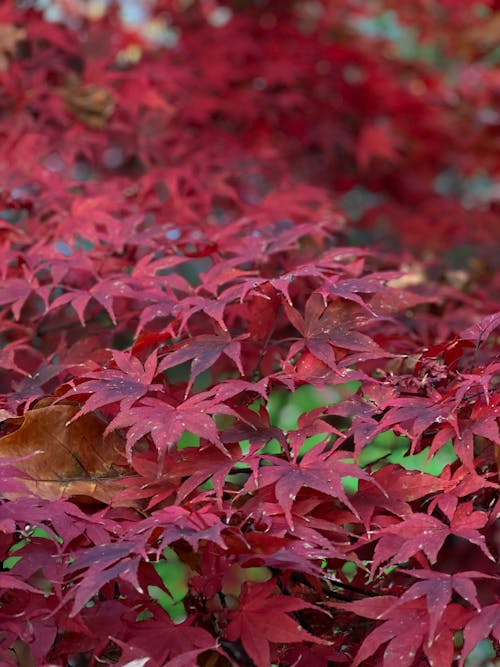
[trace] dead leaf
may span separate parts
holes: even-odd
[[[93,129],[101,129],[105,128],[109,119],[113,113],[115,108],[115,102],[111,94],[107,89],[91,84],[84,84],[75,78],[70,80],[65,89],[63,89],[62,94],[64,101],[68,110],[82,122]]]
[[[445,276],[449,284],[456,289],[463,290],[469,281],[470,280],[470,276],[468,272],[462,269],[455,270],[449,270],[445,272]]]
[[[24,482],[30,491],[45,499],[54,499],[71,496],[85,496],[108,503],[120,490],[119,478],[123,476],[123,469],[118,466],[123,460],[124,445],[119,435],[114,432],[103,438],[107,422],[95,413],[89,413],[68,424],[78,411],[78,406],[66,403],[53,404],[51,399],[44,399],[23,416],[7,420],[11,424],[21,424],[18,429],[0,439],[0,457],[27,457],[16,465],[33,479]]]
[[[8,69],[10,60],[16,53],[19,43],[23,41],[26,37],[26,31],[24,28],[16,26],[12,24],[0,24],[0,71],[5,71]]]
[[[37,667],[35,662],[31,651],[27,643],[20,639],[16,639],[13,643],[9,649],[9,651],[13,654],[15,662],[14,664],[18,667]]]
[[[500,14],[497,12],[492,12],[489,18],[478,25],[475,25],[464,32],[464,39],[465,43],[475,49],[478,49],[483,52],[488,48],[494,48],[498,43],[498,37],[500,33]]]
[[[398,278],[393,279],[387,282],[388,286],[395,289],[404,289],[408,287],[424,284],[428,279],[423,266],[418,264],[413,265],[403,265],[402,267],[403,275]]]

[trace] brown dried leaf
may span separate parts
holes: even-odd
[[[115,108],[115,102],[111,94],[107,89],[91,84],[84,85],[76,79],[72,79],[62,91],[62,95],[67,108],[75,116],[82,122],[93,129],[104,129]]]
[[[19,43],[23,41],[26,37],[26,31],[24,28],[16,26],[12,24],[0,24],[0,71],[5,71],[8,69],[10,59],[15,56]]]
[[[18,468],[33,478],[24,482],[29,489],[39,496],[48,499],[55,499],[65,496],[87,496],[103,502],[109,502],[120,489],[119,479],[124,470],[116,466],[123,461],[123,443],[118,434],[112,433],[104,438],[103,434],[107,425],[104,419],[93,413],[86,414],[72,423],[68,423],[78,411],[78,407],[71,404],[51,404],[51,399],[45,399],[23,416],[7,420],[12,424],[21,424],[18,429],[0,439],[0,457],[28,457],[18,463]]]
[[[18,667],[37,667],[35,662],[31,651],[27,643],[20,639],[16,639],[13,643],[9,649],[9,652],[12,653],[15,661],[14,664]]]
[[[388,281],[387,286],[397,289],[402,289],[423,284],[427,281],[427,277],[425,273],[425,269],[420,265],[417,264],[413,265],[404,265],[401,270],[405,272],[401,277]]]
[[[498,40],[500,33],[500,14],[497,12],[492,12],[489,18],[482,22],[481,24],[473,26],[464,32],[464,39],[465,43],[483,52],[488,48],[493,48],[498,45]]]

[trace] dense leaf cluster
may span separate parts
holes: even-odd
[[[360,3],[349,0],[204,2],[165,0],[152,6],[148,24],[124,27],[114,6],[99,19],[67,1],[63,20],[50,23],[27,3],[8,1],[0,6],[0,415],[2,419],[0,533],[0,651],[2,664],[286,667],[461,665],[480,640],[499,640],[500,605],[495,590],[499,395],[498,391],[500,302],[498,264],[498,109],[500,78],[494,67],[498,6],[466,0]],[[315,387],[318,401],[303,408],[292,426],[277,419],[271,404]],[[426,469],[425,457],[444,462]]]

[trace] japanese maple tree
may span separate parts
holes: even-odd
[[[7,0],[0,5],[0,551],[0,663],[8,665],[111,665],[135,667],[329,667],[333,665],[461,667],[480,641],[492,657],[499,646],[498,541],[500,255],[498,1],[289,0],[159,0],[131,5],[67,0],[48,3]],[[275,408],[280,402],[298,413],[288,420]]]

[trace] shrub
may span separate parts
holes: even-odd
[[[496,4],[467,1],[393,3],[236,1],[232,3],[162,1],[133,22],[115,6],[98,16],[99,3],[50,5],[46,18],[28,3],[4,2],[0,9],[0,130],[2,141],[0,332],[1,452],[2,500],[0,506],[0,640],[2,664],[39,665],[205,666],[460,665],[480,642],[491,657],[500,631],[495,581],[498,456],[498,193],[493,181],[498,172]]]

